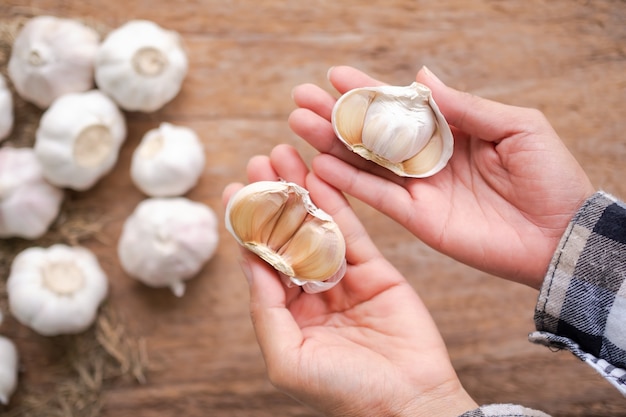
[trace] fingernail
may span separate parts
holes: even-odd
[[[443,83],[428,67],[424,65],[422,68],[422,69],[426,76],[439,83],[443,84]]]
[[[327,72],[326,76],[328,77],[326,78],[330,80],[330,74],[335,67],[336,66],[331,66]]]

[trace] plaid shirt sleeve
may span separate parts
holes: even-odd
[[[541,289],[535,311],[535,323],[537,331],[529,334],[529,340],[558,350],[566,349],[591,366],[626,396],[626,205],[607,193],[598,192],[586,201],[569,224],[552,259]],[[492,404],[464,413],[461,417],[547,417],[543,412],[509,404]]]
[[[598,192],[584,203],[570,223],[553,257],[539,295],[535,313],[535,323],[537,331],[529,335],[529,341],[558,349],[566,349],[591,366],[626,396],[626,205],[607,193]]]
[[[480,408],[465,413],[458,417],[550,417],[549,415],[537,410],[535,410],[512,404],[493,404],[481,406]]]

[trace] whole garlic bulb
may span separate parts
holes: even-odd
[[[195,276],[215,252],[219,239],[217,219],[213,211],[206,205],[181,197],[174,198],[150,198],[143,200],[125,222],[118,244],[118,255],[123,269],[132,277],[151,287],[169,287],[176,296],[183,296],[185,288],[183,281]]]
[[[175,97],[179,92],[188,68],[188,61],[178,32],[165,30],[154,22],[143,20],[132,20],[109,33],[101,45],[96,58],[95,77],[97,86],[112,97],[122,109],[133,111],[151,112],[160,108]]]
[[[41,166],[32,148],[22,148],[2,147],[0,151],[0,238],[15,237],[34,239],[41,237],[48,229],[59,213],[63,197],[62,190],[50,184],[44,179]]]
[[[50,16],[38,16],[29,20],[20,31],[15,39],[8,65],[8,73],[19,95],[26,100],[42,108],[46,108],[57,98],[66,93],[87,91],[93,87],[94,79],[94,63],[100,40],[99,33],[75,20]]]
[[[153,197],[171,197],[183,195],[196,184],[205,166],[205,156],[203,147],[196,133],[191,129],[166,123],[162,123],[159,128],[148,131],[133,154],[131,165],[131,179],[138,188],[146,194]]]
[[[6,337],[0,336],[0,403],[6,405],[9,401],[17,386],[18,378],[18,362],[19,358],[17,349],[14,343]]]
[[[37,131],[34,148],[43,168],[44,175],[51,183],[60,187],[67,187],[80,191],[88,189],[112,169],[118,158],[119,150],[126,137],[126,126],[124,116],[112,100],[99,90],[92,90],[87,92],[66,94],[58,99],[44,112]]]
[[[346,267],[345,255],[346,251],[344,237],[330,215],[314,205],[306,189],[294,183],[267,181],[259,181],[245,186],[233,195],[227,204],[225,221],[227,230],[234,236],[237,242],[269,263],[284,276],[289,283],[302,286],[305,291],[311,293],[329,290],[343,277]]]
[[[401,176],[422,178],[433,175],[445,167],[452,155],[454,140],[449,126],[432,97],[431,90],[426,86],[415,82],[408,86],[386,86],[357,88],[344,93],[335,104],[332,113],[331,120],[336,135],[348,148],[362,157],[378,164]]]
[[[31,328],[41,335],[48,336],[79,333],[87,329],[95,320],[98,308],[107,295],[108,287],[107,277],[101,268],[95,255],[86,248],[55,244],[48,248],[32,247],[20,252],[13,261],[7,284],[9,307],[14,317],[21,323]]]
[[[13,102],[12,94],[6,83],[5,79],[0,73],[0,142],[8,137],[12,129],[14,121]]]

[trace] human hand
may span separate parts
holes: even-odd
[[[580,205],[595,191],[585,173],[542,114],[536,110],[505,105],[455,90],[445,85],[429,71],[424,68],[417,73],[416,81],[429,86],[437,104],[451,126],[455,139],[454,153],[448,165],[440,172],[430,178],[418,179],[398,177],[350,152],[335,136],[330,121],[335,98],[319,87],[309,84],[300,85],[293,90],[294,100],[298,107],[288,118],[291,129],[321,152],[313,161],[313,171],[326,183],[361,200],[395,220],[431,247],[475,268],[536,288],[540,287],[551,258],[566,227]],[[382,83],[351,67],[334,67],[329,72],[330,81],[340,94],[357,87],[381,85]]]
[[[311,173],[295,150],[287,145],[280,145],[268,157],[255,157],[250,160],[247,171],[249,182],[283,179],[307,187],[313,202],[333,217],[346,239],[348,266],[344,278],[332,289],[318,294],[307,294],[298,287],[286,288],[276,271],[250,252],[242,249],[242,267],[250,282],[250,307],[253,324],[267,367],[269,377],[275,386],[297,399],[331,416],[456,416],[477,407],[462,387],[450,363],[444,343],[426,308],[412,288],[403,277],[378,251],[342,194]],[[229,184],[223,192],[224,206],[242,184]]]

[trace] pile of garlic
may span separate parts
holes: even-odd
[[[98,33],[93,29],[73,19],[50,16],[38,16],[29,20],[16,36],[8,65],[8,73],[19,95],[26,100],[44,109],[50,106],[54,100],[67,93],[83,92],[93,88],[94,78],[98,88],[108,94],[122,109],[148,112],[157,110],[177,95],[187,71],[187,59],[179,34],[166,30],[151,21],[133,20],[110,32],[102,42]]]
[[[9,138],[14,126],[12,86],[21,98],[44,110],[31,148],[0,147],[0,238],[38,239],[44,235],[59,215],[66,188],[81,192],[91,188],[114,168],[127,135],[124,111],[155,112],[179,94],[188,69],[188,61],[179,34],[144,20],[132,20],[111,31],[102,40],[95,30],[74,19],[39,15],[29,20],[16,35],[7,68],[9,79],[0,78],[0,142]],[[127,274],[151,286],[169,286],[178,297],[184,294],[184,281],[194,276],[215,253],[218,242],[218,223],[214,212],[205,204],[181,196],[196,185],[205,167],[205,151],[197,134],[189,128],[163,122],[159,127],[148,131],[133,154],[131,177],[138,189],[148,197],[127,220],[118,247],[120,262]],[[100,306],[108,295],[108,279],[96,256],[87,248],[56,243],[47,248],[32,246],[19,253],[12,264],[7,283],[7,296],[11,315],[21,324],[44,336],[80,333],[93,324]],[[0,336],[0,403],[7,404],[17,385],[18,354],[15,344]]]
[[[143,20],[133,20],[110,32],[102,41],[95,30],[73,19],[39,15],[29,20],[16,36],[8,65],[8,74],[18,94],[24,99],[45,110],[36,137],[35,148],[44,170],[44,176],[54,185],[82,191],[91,187],[115,165],[121,144],[127,139],[125,121],[120,109],[147,112],[157,111],[179,93],[188,68],[188,62],[179,34],[164,29],[155,23]],[[0,114],[0,139],[10,126]],[[2,89],[4,83],[0,82],[0,106],[8,107]]]

